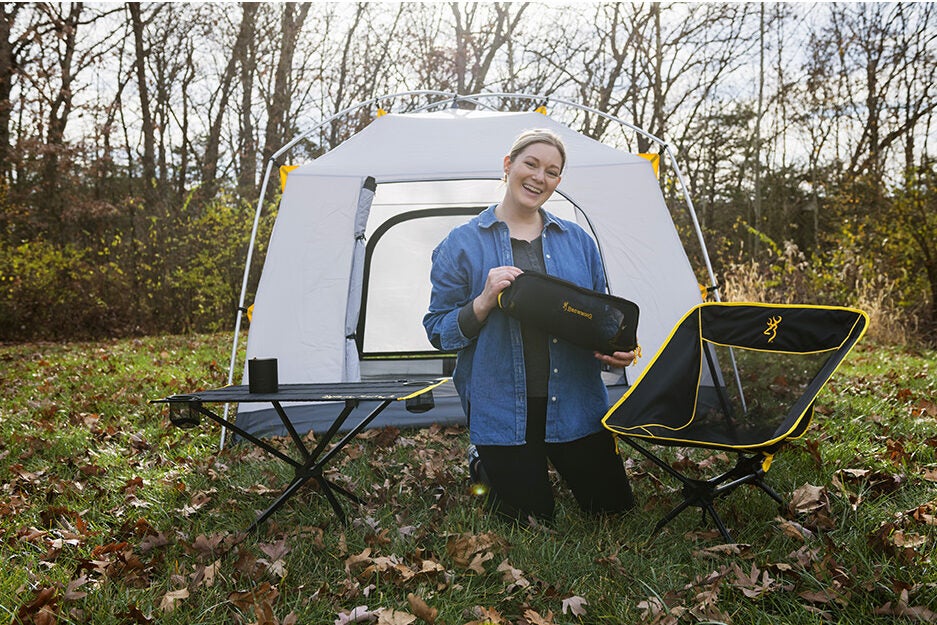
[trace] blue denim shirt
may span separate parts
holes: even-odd
[[[525,370],[520,324],[497,309],[493,310],[475,340],[464,337],[458,322],[459,310],[482,292],[489,270],[495,266],[514,265],[508,226],[496,218],[493,205],[467,223],[456,228],[433,250],[431,274],[432,288],[429,310],[422,320],[429,340],[438,350],[459,350],[454,382],[465,410],[471,405],[470,436],[472,443],[484,445],[519,445],[525,442],[527,404]],[[602,365],[590,351],[551,336],[549,344],[551,366],[547,401],[546,442],[568,442],[602,430],[601,420],[608,407],[608,395],[600,373]],[[578,224],[560,219],[541,209],[544,223],[542,238],[544,258],[547,273],[598,291],[605,291],[607,285],[596,244]]]

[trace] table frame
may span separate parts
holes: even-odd
[[[315,479],[322,493],[343,525],[347,525],[347,517],[336,495],[340,495],[358,504],[364,503],[358,496],[325,477],[324,470],[329,462],[385,409],[394,401],[411,401],[431,394],[432,390],[449,379],[445,378],[436,380],[321,384],[280,384],[277,393],[250,393],[247,385],[228,387],[182,395],[174,395],[152,402],[168,404],[171,413],[183,406],[188,407],[189,419],[181,421],[186,425],[196,425],[196,420],[191,418],[193,412],[209,419],[228,429],[292,467],[294,475],[284,490],[251,524],[246,531],[250,534],[279,509],[310,479]],[[299,458],[294,458],[266,441],[238,427],[236,423],[205,407],[206,403],[247,403],[267,402],[272,405],[292,441]],[[334,402],[343,405],[339,413],[311,451],[307,447],[288,416],[284,402]],[[363,402],[377,402],[376,406],[347,431],[335,444],[328,448],[350,415]],[[423,411],[431,408],[431,403],[423,402],[416,411]]]

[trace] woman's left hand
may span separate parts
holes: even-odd
[[[634,351],[624,352],[615,352],[610,355],[600,353],[597,350],[594,354],[595,358],[613,368],[624,368],[630,366],[636,360],[636,354]]]

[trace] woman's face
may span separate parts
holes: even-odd
[[[533,210],[539,209],[553,193],[561,180],[562,156],[556,147],[547,143],[533,143],[520,152],[512,162],[508,155],[504,160],[504,167],[507,178],[507,186],[506,197],[518,208]]]

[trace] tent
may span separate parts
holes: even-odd
[[[584,136],[542,112],[504,112],[485,108],[483,96],[448,96],[447,107],[400,114],[380,114],[367,127],[324,155],[289,171],[253,304],[245,358],[277,358],[279,382],[341,382],[421,376],[438,377],[450,374],[456,354],[440,354],[428,343],[421,321],[429,302],[431,251],[450,229],[502,198],[502,160],[516,135],[529,128],[548,128],[558,133],[567,145],[568,164],[558,189],[545,208],[559,216],[576,221],[595,238],[603,260],[610,292],[636,302],[642,310],[638,333],[644,357],[622,375],[607,375],[613,402],[667,338],[670,329],[701,297],[699,285],[664,201],[651,161]],[[371,426],[465,422],[451,384],[436,391],[436,408],[421,415],[388,409]],[[280,422],[270,404],[240,404],[237,425],[258,436],[282,434]],[[322,429],[335,410],[309,405],[289,408],[299,432]],[[241,317],[239,313],[230,367],[233,375]],[[660,141],[661,151],[677,166],[669,147]],[[269,180],[277,154],[266,167]],[[471,109],[460,108],[461,102],[471,102]]]

